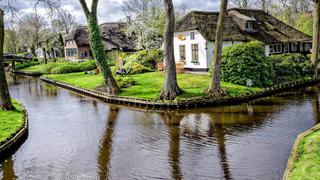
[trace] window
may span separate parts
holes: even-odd
[[[253,30],[254,29],[253,26],[253,22],[247,22],[246,25],[246,29]]]
[[[304,47],[304,43],[300,43],[300,51],[305,51]]]
[[[292,43],[291,46],[292,51],[297,51],[297,43]]]
[[[198,44],[193,44],[191,45],[192,53],[192,62],[194,63],[198,63],[199,59],[199,48]]]
[[[191,32],[190,35],[191,40],[194,40],[195,38],[195,33],[193,32]]]
[[[284,44],[284,53],[289,53],[289,44],[287,43],[288,44]]]
[[[185,45],[180,45],[179,47],[180,57],[180,61],[185,61],[186,59],[186,52]]]
[[[305,46],[305,50],[310,50],[311,48],[311,43],[306,43]]]
[[[87,51],[86,53],[85,51],[85,57],[89,56],[88,55]]]
[[[271,44],[270,47],[270,53],[282,53],[282,44]]]

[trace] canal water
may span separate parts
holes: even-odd
[[[113,179],[117,180],[134,179],[222,179],[241,179],[264,180],[281,179],[293,144],[296,136],[319,122],[319,94],[313,90],[308,89],[290,92],[237,106],[214,107],[197,110],[153,112],[106,104],[41,82],[35,78],[19,78],[18,83],[10,85],[11,96],[23,102],[29,112],[30,126],[28,139],[14,155],[0,164],[0,179]]]

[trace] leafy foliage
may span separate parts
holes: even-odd
[[[140,51],[129,56],[124,59],[124,63],[123,69],[125,69],[128,74],[137,74],[147,72],[155,71],[157,63],[162,61],[163,56],[163,52],[160,50],[152,50],[148,51]]]
[[[135,85],[136,83],[136,82],[133,78],[133,77],[128,76],[124,77],[120,76],[116,76],[116,78],[117,84],[118,84],[120,88],[127,88]]]
[[[309,59],[304,56],[301,54],[282,54],[280,55],[275,55],[271,56],[268,58],[269,60],[273,65],[276,75],[274,80],[276,83],[280,83],[286,81],[292,81],[298,79],[304,78],[312,75],[312,66]]]
[[[22,69],[33,66],[40,64],[39,62],[31,61],[30,62],[22,63],[17,63],[15,67],[17,69]]]
[[[60,74],[77,72],[81,72],[94,70],[97,66],[95,61],[93,60],[89,60],[91,61],[86,61],[81,63],[67,62],[55,62],[57,63],[51,62],[44,66],[43,70],[44,74]]]
[[[267,58],[265,54],[265,51],[261,43],[256,41],[251,41],[253,42],[243,43],[238,44],[228,47],[224,48],[222,56],[221,75],[222,81],[229,82],[241,85],[246,85],[247,80],[251,79],[253,83],[253,86],[258,87],[265,87],[274,85],[272,81],[275,75],[271,63],[267,61]]]

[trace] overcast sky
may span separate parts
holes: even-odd
[[[99,5],[98,13],[99,23],[114,21],[118,21],[125,18],[122,12],[123,2],[127,0],[100,0]],[[179,5],[184,4],[187,10],[203,10],[210,11],[215,10],[216,12],[219,8],[220,0],[173,0],[175,5]],[[62,8],[67,10],[71,12],[75,17],[77,22],[83,24],[86,22],[80,4],[78,0],[62,0]],[[33,4],[36,0],[14,0],[15,2],[14,6],[20,9],[25,12],[33,12]],[[8,0],[0,0],[0,5],[3,6]],[[41,13],[45,12],[40,8],[38,11]],[[90,4],[91,4],[91,0],[85,0]]]

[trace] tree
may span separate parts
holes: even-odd
[[[64,32],[62,33],[64,34],[68,34],[77,24],[74,17],[69,11],[61,9],[62,10],[59,10],[57,15],[52,21],[52,27],[57,30],[57,32],[56,34]]]
[[[253,2],[252,0],[233,0],[233,2],[237,7],[242,8],[247,8],[251,7],[251,6]]]
[[[141,49],[148,49],[147,50],[160,48],[162,41],[162,36],[164,32],[165,28],[165,15],[163,7],[163,0],[128,0],[124,2],[123,11],[127,18],[128,25],[126,29],[126,33],[130,36],[134,35],[136,38],[137,49]]]
[[[220,11],[217,26],[215,38],[215,43],[213,59],[213,66],[211,83],[209,87],[208,94],[208,95],[216,97],[222,96],[223,92],[221,88],[221,74],[220,70],[221,66],[222,44],[223,40],[223,36],[224,20],[227,14],[227,12],[228,0],[221,0]]]
[[[177,81],[176,72],[176,68],[174,54],[174,46],[173,42],[174,36],[174,28],[175,24],[174,9],[173,5],[172,0],[164,0],[165,9],[166,13],[166,29],[164,35],[164,59],[166,67],[166,74],[164,84],[164,86],[160,94],[160,99],[168,100],[172,100],[175,99],[178,94],[182,92],[178,85]]]
[[[0,7],[0,109],[7,111],[10,110],[14,109],[13,105],[11,101],[11,97],[9,92],[8,85],[6,78],[4,66],[3,61],[3,53],[4,37],[5,33],[4,32],[4,13],[2,9]]]
[[[106,87],[106,92],[111,95],[114,95],[120,92],[120,89],[115,80],[113,76],[110,68],[108,64],[108,60],[106,54],[104,50],[104,44],[103,44],[100,31],[97,18],[97,8],[99,0],[93,0],[92,3],[91,8],[91,12],[89,9],[85,0],[79,0],[85,15],[87,19],[89,34],[89,41],[92,53],[98,64],[101,69],[104,78],[104,82]]]
[[[314,18],[313,23],[313,40],[312,57],[312,64],[313,74],[313,78],[317,78],[318,61],[319,49],[319,48],[320,28],[319,30],[320,26],[320,1],[318,0],[313,0],[314,4],[314,10],[313,14]]]

